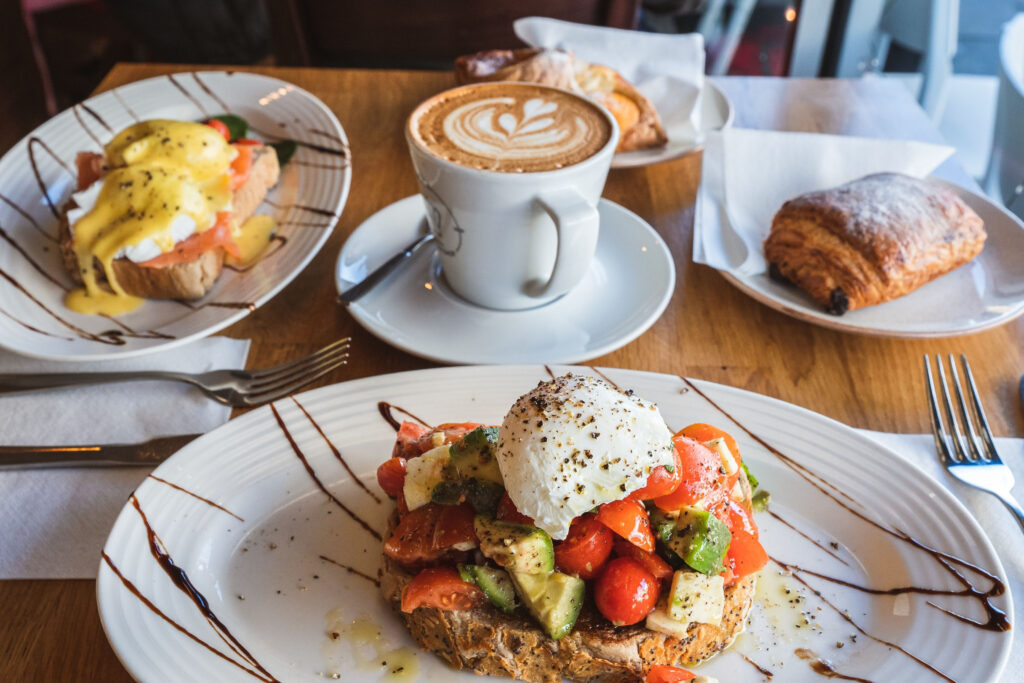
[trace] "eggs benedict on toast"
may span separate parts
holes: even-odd
[[[119,132],[106,146],[102,154],[82,152],[78,157],[78,190],[63,209],[60,242],[65,267],[79,287],[69,292],[64,303],[75,312],[114,315],[134,310],[144,298],[197,299],[206,294],[220,275],[226,258],[245,263],[264,247],[244,237],[246,222],[278,180],[280,170],[275,150],[254,140],[242,139],[229,143],[226,127],[186,121],[150,120],[135,124]],[[269,238],[264,221],[257,228]]]

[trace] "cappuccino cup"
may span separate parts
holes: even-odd
[[[619,137],[617,125],[607,110],[583,97],[559,88],[516,82],[490,82],[459,87],[436,95],[418,106],[407,121],[406,136],[425,206],[428,224],[434,236],[445,281],[455,293],[474,304],[504,311],[540,306],[572,290],[585,276],[596,249],[599,226],[597,206]]]

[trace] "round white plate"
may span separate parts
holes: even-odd
[[[637,215],[604,198],[599,202],[600,233],[595,257],[584,280],[568,294],[547,305],[524,311],[497,311],[470,304],[451,291],[440,274],[439,262],[433,249],[425,249],[383,283],[348,308],[360,325],[382,340],[409,353],[435,361],[460,364],[579,362],[613,351],[638,337],[656,321],[667,305],[675,285],[674,265],[668,248],[653,228]],[[339,292],[345,290],[413,241],[424,229],[423,199],[417,194],[394,203],[368,218],[347,240],[337,260],[336,281]]]
[[[699,132],[695,137],[676,136],[670,138],[666,146],[660,148],[618,153],[613,157],[612,168],[629,168],[648,165],[678,158],[690,153],[702,149],[704,136],[709,132],[721,130],[732,125],[734,111],[732,103],[722,90],[710,80],[705,79],[700,98],[701,116]],[[658,103],[653,102],[656,108]]]
[[[835,316],[827,313],[807,294],[795,286],[774,281],[766,273],[750,276],[740,276],[720,270],[724,278],[761,303],[796,318],[835,330],[877,336],[915,338],[948,337],[975,333],[1001,325],[1024,313],[1024,223],[1000,206],[983,196],[944,180],[932,176],[931,180],[954,191],[983,219],[988,238],[980,255],[971,262],[898,299]]]
[[[43,124],[15,146],[0,161],[0,311],[0,345],[21,354],[57,360],[95,360],[132,356],[181,345],[230,325],[270,299],[300,272],[327,240],[344,206],[351,180],[347,137],[332,112],[315,96],[287,82],[263,76],[238,72],[198,72],[153,78],[126,85],[88,99]],[[150,118],[201,120],[228,110],[250,122],[253,137],[271,141],[288,137],[301,143],[293,159],[283,168],[280,182],[257,212],[276,216],[282,241],[275,241],[255,266],[243,272],[226,268],[212,290],[202,299],[189,303],[149,300],[133,313],[113,318],[72,313],[63,306],[64,296],[71,284],[53,239],[59,222],[43,194],[44,190],[58,211],[74,190],[76,154],[80,151],[99,151],[117,132],[139,120]],[[33,157],[38,167],[38,179],[32,172]]]
[[[433,424],[448,421],[500,422],[513,400],[548,376],[545,366],[449,367],[375,377],[322,388],[275,404],[283,429],[268,406],[254,410],[189,444],[155,471],[155,476],[224,507],[224,511],[156,479],[146,479],[135,495],[162,548],[184,572],[221,622],[258,663],[279,680],[321,682],[335,674],[348,681],[383,681],[381,664],[393,649],[413,646],[401,620],[384,604],[371,583],[379,565],[380,543],[344,512],[342,504],[379,531],[394,505],[376,501],[375,467],[390,455],[395,433],[377,411],[380,400],[402,408]],[[857,518],[837,500],[932,547],[969,560],[1006,580],[1001,564],[983,531],[957,500],[934,480],[865,436],[815,413],[752,393],[705,382],[694,383],[708,397],[797,465],[793,468],[753,440],[679,377],[605,368],[600,372],[618,385],[657,403],[673,429],[698,420],[719,425],[734,434],[750,469],[772,495],[772,514],[758,514],[762,542],[772,557],[877,589],[911,585],[943,589],[962,589],[933,557]],[[794,651],[802,647],[828,659],[840,673],[881,681],[942,681],[900,650],[873,641],[866,633],[894,644],[960,683],[995,681],[1009,654],[1012,632],[995,633],[968,626],[927,605],[927,601],[978,618],[979,606],[967,598],[940,596],[873,596],[803,575],[820,597],[770,564],[763,571],[750,625],[734,646],[698,670],[731,683],[761,683],[764,679],[743,655],[787,682],[822,680]],[[119,516],[106,544],[97,583],[100,616],[108,638],[130,674],[141,681],[252,681],[237,665],[240,660],[154,558],[140,513],[129,503]],[[480,681],[471,674],[450,672],[435,656],[419,652],[407,669],[419,672],[404,680]],[[383,637],[371,646],[358,646],[346,624],[373,622]],[[331,449],[332,444],[369,490],[360,489]],[[847,612],[857,627],[841,619],[823,600]],[[1013,617],[1009,594],[993,601]],[[130,591],[126,581],[154,605],[162,618]],[[822,480],[838,487],[833,499],[821,492]],[[285,435],[285,428],[309,466],[308,471]],[[334,628],[350,634],[333,641],[326,633]],[[371,578],[345,571],[341,563]],[[968,571],[981,589],[989,587]]]

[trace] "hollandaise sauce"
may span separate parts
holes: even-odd
[[[234,231],[233,236],[240,253],[238,259],[230,255],[227,260],[233,265],[244,267],[256,261],[267,247],[277,228],[277,223],[273,217],[265,215],[253,215]]]
[[[66,307],[77,312],[115,315],[132,311],[142,300],[125,292],[118,281],[114,269],[114,260],[125,256],[142,263],[172,249],[176,243],[195,233],[204,231],[215,225],[217,212],[231,211],[230,165],[237,153],[216,130],[204,124],[166,120],[151,120],[136,124],[120,132],[105,148],[105,158],[109,171],[104,177],[94,205],[71,225],[72,240],[84,286],[69,293],[66,299]],[[100,275],[104,276],[109,289],[102,285]],[[97,261],[103,272],[97,273]]]

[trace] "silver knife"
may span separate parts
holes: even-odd
[[[133,444],[113,444],[70,446],[0,446],[0,471],[7,470],[70,467],[137,466],[156,466],[202,434],[186,434],[182,435],[155,438],[145,442]]]
[[[386,278],[400,266],[426,245],[434,240],[433,234],[428,231],[425,235],[420,236],[414,241],[366,276],[363,280],[344,291],[337,298],[338,304],[349,305],[364,295]]]

